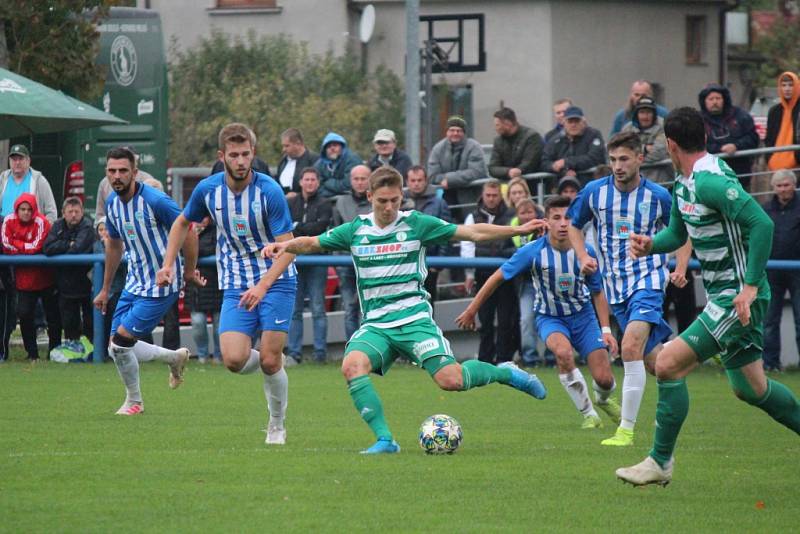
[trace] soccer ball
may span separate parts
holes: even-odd
[[[441,414],[429,416],[422,424],[419,433],[419,442],[420,446],[426,453],[433,454],[452,454],[459,446],[462,440],[462,431],[460,425],[456,419],[447,415]]]

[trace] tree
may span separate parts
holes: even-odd
[[[59,89],[83,99],[91,99],[99,94],[105,79],[105,71],[95,63],[99,45],[99,35],[96,29],[97,22],[108,14],[108,6],[120,4],[111,0],[27,0],[0,2],[0,33],[3,33],[8,50],[8,69],[54,88]],[[4,37],[0,35],[0,43]]]
[[[323,55],[311,55],[305,44],[294,42],[286,35],[257,37],[252,32],[244,39],[215,32],[191,49],[182,52],[172,45],[170,118],[173,137],[170,151],[173,164],[187,166],[212,163],[216,156],[218,131],[229,122],[242,122],[252,127],[258,138],[258,155],[269,162],[276,162],[281,155],[280,133],[288,127],[300,128],[311,150],[319,151],[319,145],[326,132],[335,131],[344,136],[351,148],[366,159],[372,150],[371,138],[378,128],[394,129],[398,139],[403,139],[403,90],[399,78],[385,67],[379,67],[374,73],[363,75],[356,57],[348,55],[337,57],[330,52]]]
[[[756,41],[755,48],[765,58],[759,69],[759,81],[761,86],[775,86],[778,75],[785,71],[800,72],[800,17],[795,16],[788,18],[779,18],[770,26],[769,31],[759,36]]]

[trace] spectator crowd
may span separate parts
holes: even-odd
[[[543,181],[545,192],[575,198],[589,181],[610,174],[605,137],[586,111],[570,98],[560,98],[553,103],[553,127],[542,135],[534,128],[520,123],[515,111],[505,106],[493,113],[495,136],[489,152],[471,136],[466,118],[454,115],[445,121],[444,137],[433,145],[424,163],[415,161],[400,147],[394,131],[383,127],[373,135],[373,152],[365,158],[355,152],[342,134],[329,131],[315,153],[297,128],[289,128],[280,135],[282,154],[273,174],[267,162],[255,157],[252,170],[272,176],[285,192],[296,236],[312,236],[369,213],[368,178],[373,170],[390,165],[403,176],[405,189],[402,209],[419,211],[452,222],[518,225],[543,216],[543,209],[531,195],[531,186]],[[92,351],[91,265],[59,266],[19,265],[13,268],[0,266],[0,359],[8,356],[10,335],[18,321],[27,358],[38,359],[37,330],[46,324],[49,353],[76,359]],[[31,155],[25,145],[16,144],[9,149],[9,169],[0,175],[0,207],[3,253],[12,255],[101,253],[106,239],[105,202],[112,190],[107,179],[100,181],[93,221],[85,212],[81,197],[65,198],[60,217],[48,179],[31,167]],[[510,361],[517,353],[525,365],[553,364],[552,354],[537,352],[530,278],[505,281],[479,311],[480,331],[479,359],[491,362]],[[312,358],[318,362],[326,361],[330,281],[336,280],[347,339],[359,328],[360,312],[354,267],[311,265],[298,268],[298,287],[286,352],[289,366],[303,359],[303,311],[308,303],[313,327]],[[711,82],[699,91],[697,105],[705,123],[708,152],[722,154],[746,190],[752,190],[755,158],[741,152],[761,145],[751,114],[734,104],[727,87]],[[642,144],[644,177],[670,189],[673,177],[663,125],[668,109],[658,102],[650,83],[639,79],[632,84],[624,106],[615,113],[608,137],[632,131]],[[800,208],[795,171],[800,167],[800,151],[777,151],[766,158],[772,192],[762,204],[776,225],[771,259],[800,260]],[[189,311],[199,361],[220,361],[218,329],[221,296],[214,267],[203,267],[208,287],[186,289],[185,306]],[[800,276],[797,272],[769,270],[773,299],[765,324],[764,366],[780,370],[780,326],[784,297],[788,293],[793,310],[797,342],[800,348]],[[778,102],[768,112],[765,147],[800,144],[800,81],[795,73],[783,72],[777,79]],[[466,296],[479,289],[495,269],[430,269],[424,284],[434,302],[443,289]],[[427,251],[428,256],[509,257],[537,235],[475,245],[469,241],[454,247],[437,246]],[[692,283],[681,289],[669,288],[664,310],[673,304],[681,331],[698,315]],[[192,229],[199,235],[201,257],[215,255],[216,229],[205,222]],[[178,345],[178,308],[165,316],[165,345]],[[125,272],[121,269],[114,284],[104,327],[108,333],[114,302],[123,287]],[[160,181],[140,170],[136,179],[160,186]],[[212,173],[225,171],[221,161],[217,161]]]

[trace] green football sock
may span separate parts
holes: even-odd
[[[800,405],[796,397],[791,390],[779,382],[768,379],[767,393],[757,402],[754,405],[765,411],[774,419],[800,435]]]
[[[477,360],[468,360],[462,364],[462,379],[463,381],[462,392],[473,388],[480,387],[496,382],[503,384],[509,384],[511,380],[511,370],[507,368],[501,368],[489,363]]]
[[[382,404],[380,399],[372,384],[369,375],[364,375],[356,378],[349,382],[348,387],[350,395],[353,400],[355,406],[362,418],[368,425],[375,435],[377,439],[392,440],[392,435],[389,429],[384,416]]]
[[[656,427],[653,447],[649,455],[662,467],[671,459],[681,427],[687,416],[689,408],[689,398],[688,389],[685,379],[678,380],[658,380],[658,399],[656,415]]]

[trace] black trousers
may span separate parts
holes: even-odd
[[[430,297],[430,301],[431,307],[435,310],[434,304],[438,298],[438,294],[437,285],[439,275],[439,271],[429,270],[426,278],[424,282],[424,286],[425,290],[429,293]]]
[[[0,290],[0,360],[6,360],[9,356],[9,346],[10,336],[16,326],[16,302],[17,296],[15,288],[14,289]]]
[[[38,349],[36,337],[35,312],[37,302],[41,299],[48,325],[49,351],[61,344],[61,317],[59,311],[58,293],[55,286],[37,291],[28,291],[18,290],[18,300],[17,309],[24,346],[29,359],[38,359]]]
[[[676,319],[678,327],[678,332],[682,332],[686,330],[693,321],[697,318],[698,314],[696,306],[694,286],[694,278],[691,271],[688,271],[686,276],[688,284],[681,289],[670,283],[667,288],[663,306],[663,313],[666,318],[671,303],[674,304]]]
[[[67,297],[63,295],[59,295],[59,307],[61,315],[64,334],[64,339],[69,340],[76,341],[80,339],[81,335],[84,335],[91,340],[93,336],[93,309],[89,296],[81,297]]]
[[[480,330],[479,360],[492,363],[497,363],[512,360],[519,338],[519,321],[518,298],[513,281],[505,281],[497,289],[478,310],[478,315],[481,325]],[[478,271],[475,278],[478,290],[482,287],[491,273],[486,274]],[[498,325],[495,329],[495,315]]]

